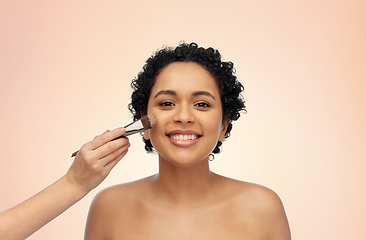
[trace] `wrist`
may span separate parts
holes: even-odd
[[[76,179],[72,177],[68,174],[66,174],[59,180],[63,182],[67,185],[67,189],[76,195],[75,196],[75,197],[80,199],[82,198],[89,193],[92,189],[87,188],[86,186],[75,180]]]

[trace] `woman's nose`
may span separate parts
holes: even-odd
[[[192,109],[189,108],[189,106],[186,106],[185,104],[181,106],[177,108],[176,107],[176,112],[174,117],[174,121],[176,122],[185,123],[193,123],[195,120],[194,113],[193,115]]]

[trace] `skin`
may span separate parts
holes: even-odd
[[[125,133],[125,128],[119,128],[112,131],[107,130],[106,132],[96,137],[91,141],[82,146],[73,163],[68,171],[64,176],[42,191],[27,200],[12,208],[1,213],[0,216],[0,239],[5,240],[14,240],[25,239],[43,226],[66,210],[81,199],[94,188],[102,182],[113,168],[126,154],[130,145],[128,138],[122,138],[111,142],[109,141]]]
[[[270,189],[257,185],[228,178],[215,174],[209,170],[208,158],[210,153],[214,148],[218,140],[222,141],[228,124],[222,117],[221,101],[218,88],[214,79],[204,68],[195,63],[176,62],[169,65],[160,72],[151,91],[148,107],[148,113],[154,114],[158,120],[155,127],[145,132],[145,138],[149,138],[158,153],[159,163],[159,173],[155,175],[133,182],[110,187],[97,195],[90,208],[85,234],[85,239],[91,240],[98,239],[205,239],[277,239],[286,240],[291,239],[287,218],[282,204],[278,196]],[[195,135],[197,139],[184,141],[175,139],[171,136],[188,134]]]

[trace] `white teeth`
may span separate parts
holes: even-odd
[[[170,135],[170,138],[176,140],[193,140],[198,138],[198,136],[196,135]]]

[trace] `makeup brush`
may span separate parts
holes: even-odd
[[[147,130],[155,126],[156,124],[156,119],[154,115],[153,114],[149,114],[142,117],[138,120],[134,121],[131,123],[125,126],[126,132],[121,136],[111,140],[112,141],[116,140],[120,138],[124,137]],[[75,157],[77,155],[78,151],[75,151],[71,156],[71,157]]]

